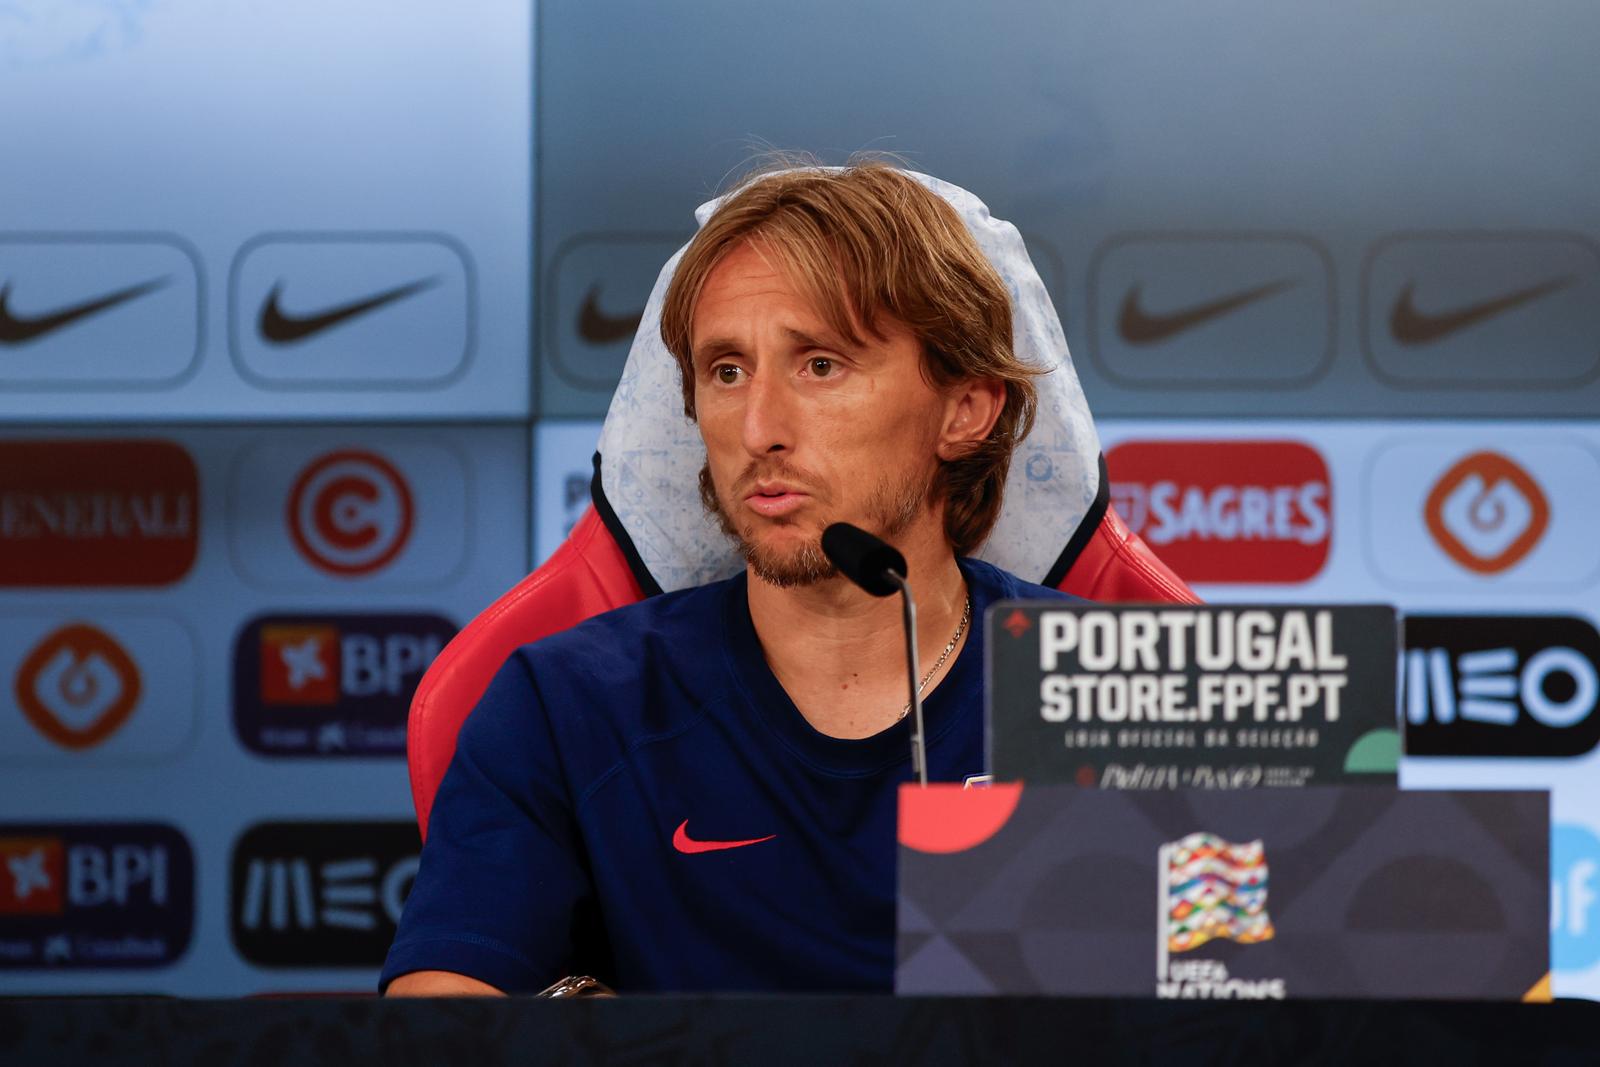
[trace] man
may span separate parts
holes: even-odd
[[[1035,374],[1012,350],[1012,311],[1006,287],[951,206],[915,178],[882,163],[836,170],[805,168],[755,178],[724,200],[683,253],[664,300],[660,331],[680,370],[685,405],[707,448],[700,495],[739,549],[747,568],[734,579],[647,599],[521,649],[500,670],[466,723],[432,811],[430,837],[383,975],[390,994],[533,992],[567,973],[590,973],[621,990],[889,990],[893,973],[896,787],[911,777],[903,641],[897,600],[871,598],[834,572],[819,549],[822,529],[843,520],[876,532],[904,552],[918,606],[929,778],[955,782],[983,771],[981,617],[996,599],[1062,596],[969,558],[995,525],[1012,450],[1032,426]]]

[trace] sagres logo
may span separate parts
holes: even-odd
[[[1331,485],[1326,463],[1315,449],[1294,441],[1187,441],[1127,441],[1107,453],[1112,500],[1125,520],[1186,580],[1194,582],[1279,583],[1307,581],[1326,564],[1331,536]]]
[[[1404,621],[1406,753],[1414,756],[1550,757],[1583,755],[1600,743],[1600,633],[1586,620],[1570,616],[1410,615]]]
[[[413,508],[411,491],[403,475],[383,457],[366,450],[351,449],[332,452],[317,459],[300,472],[289,495],[287,523],[294,543],[306,560],[323,572],[343,577],[369,575],[390,563],[405,546],[412,530]]]
[[[133,586],[170,584],[185,576],[195,561],[198,541],[199,487],[195,465],[183,448],[170,442],[107,439],[87,441],[0,441],[0,586]]]
[[[14,692],[21,712],[38,731],[53,742],[69,749],[86,749],[105,741],[125,723],[140,702],[141,674],[130,656],[110,635],[88,624],[74,623],[51,632],[25,657],[15,677]]]
[[[1519,465],[1500,453],[1482,451],[1466,456],[1447,470],[1430,490],[1424,508],[1425,523],[1435,541],[1453,561],[1477,574],[1492,575],[1508,570],[1529,554],[1542,538],[1550,519],[1550,506],[1538,483]]]
[[[245,746],[264,755],[368,756],[404,754],[407,715],[418,681],[456,631],[448,621],[436,615],[390,614],[266,616],[249,621],[235,641],[233,719],[236,732]]]
[[[1600,883],[1600,838],[1583,826],[1559,823],[1552,830],[1551,910],[1552,964],[1557,971],[1584,971],[1600,961]]]
[[[287,822],[258,824],[245,832],[234,846],[231,867],[231,931],[235,946],[245,958],[258,964],[288,966],[376,966],[383,962],[420,860],[420,839],[415,823],[406,822]]]
[[[194,864],[189,844],[176,830],[161,824],[0,824],[0,969],[52,967],[76,968],[160,966],[181,957],[190,940],[193,921]]]
[[[1157,936],[1157,997],[1166,998],[1243,999],[1282,998],[1287,994],[1284,979],[1232,979],[1221,959],[1195,957],[1188,954],[1217,939],[1227,939],[1246,946],[1273,939],[1275,932],[1267,910],[1268,868],[1262,841],[1233,844],[1212,833],[1197,832],[1161,846],[1158,855],[1159,922]]]

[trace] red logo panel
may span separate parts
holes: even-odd
[[[268,625],[261,628],[260,637],[261,675],[260,696],[263,703],[274,705],[324,706],[337,704],[340,698],[340,634],[337,627],[329,625]]]
[[[1332,494],[1328,469],[1321,455],[1309,446],[1293,441],[1187,441],[1131,441],[1113,448],[1107,455],[1112,501],[1126,522],[1185,580],[1198,583],[1295,583],[1312,579],[1326,565],[1331,540]]]
[[[0,837],[0,915],[61,915],[64,907],[63,878],[64,865],[61,839],[52,837]]]
[[[194,566],[198,542],[199,491],[196,467],[185,449],[168,441],[105,440],[83,441],[0,441],[0,586],[152,586],[175,583]]]

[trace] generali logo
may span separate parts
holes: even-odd
[[[1476,574],[1493,575],[1506,571],[1526,557],[1537,545],[1548,527],[1551,509],[1542,488],[1521,466],[1500,453],[1480,450],[1454,463],[1434,484],[1424,505],[1424,518],[1432,538],[1453,561]]]
[[[1295,441],[1183,441],[1131,441],[1113,448],[1107,456],[1113,502],[1128,525],[1188,582],[1287,583],[1307,581],[1319,573],[1327,561],[1331,535],[1332,489],[1326,462],[1315,449]]]
[[[50,633],[25,657],[14,680],[15,697],[24,715],[39,732],[60,746],[78,751],[92,747],[111,737],[127,720],[139,703],[141,691],[140,672],[131,657],[111,636],[88,624],[74,623]]]
[[[199,488],[196,467],[184,448],[167,441],[101,439],[89,441],[0,441],[0,586],[153,586],[175,583],[193,567],[198,545]]]
[[[385,458],[367,450],[351,449],[328,453],[309,464],[296,478],[287,506],[287,521],[292,540],[303,557],[320,571],[342,577],[360,577],[380,570],[396,558],[409,540],[413,521],[412,494],[404,476]]]

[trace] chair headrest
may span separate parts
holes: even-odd
[[[1050,370],[1036,381],[1040,400],[1035,425],[1012,456],[1002,512],[989,538],[975,555],[1027,580],[1055,584],[1071,562],[1069,547],[1080,543],[1106,506],[1099,442],[1054,306],[1015,226],[991,216],[985,204],[962,188],[923,174],[907,172],[952,205],[1006,285],[1012,302],[1014,351],[1025,361]],[[729,577],[744,566],[731,543],[702,507],[697,476],[706,459],[698,427],[683,414],[677,364],[661,338],[660,317],[666,290],[685,249],[681,249],[665,264],[652,290],[602,430],[596,462],[595,502],[648,593],[691,587]],[[701,226],[722,203],[721,198],[700,205],[695,216]]]

